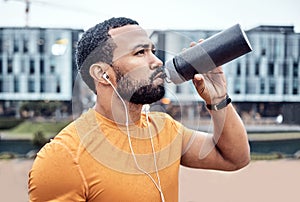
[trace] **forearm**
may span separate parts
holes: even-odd
[[[250,153],[249,146],[246,129],[245,129],[244,125],[239,116],[232,105],[233,104],[229,104],[228,106],[218,111],[210,110],[210,113],[212,117],[214,128],[214,141],[216,145],[216,148],[219,154],[228,164],[233,169],[238,169],[247,165],[250,159]]]

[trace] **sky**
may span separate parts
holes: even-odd
[[[102,21],[111,17],[128,17],[137,20],[142,27],[146,29],[208,29],[219,30],[227,28],[237,23],[241,25],[243,29],[247,30],[260,25],[286,25],[295,27],[295,31],[300,33],[300,0],[221,0],[217,1],[211,0],[152,0],[148,1],[134,0],[121,0],[117,1],[109,0],[104,1],[98,0],[29,0],[31,3],[28,18],[28,25],[34,27],[50,27],[86,29]],[[25,4],[25,0],[0,0],[0,27],[7,26],[16,26],[21,27],[26,25]]]

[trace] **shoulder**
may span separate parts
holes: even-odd
[[[59,195],[66,198],[69,194],[74,196],[82,192],[82,190],[85,190],[84,183],[84,179],[81,173],[76,156],[76,148],[78,144],[78,138],[73,134],[77,132],[73,124],[70,124],[59,133],[52,141],[48,143],[39,151],[31,169],[29,173],[29,179],[28,183],[29,189],[29,195],[32,200],[35,199],[42,201],[46,201],[54,198]]]
[[[36,156],[35,162],[52,161],[59,162],[58,164],[59,166],[60,161],[66,162],[66,159],[73,159],[75,158],[75,148],[78,148],[79,141],[76,134],[76,129],[74,126],[74,122],[72,122],[63,129],[52,139],[51,139],[49,143],[45,144],[37,154],[37,158]],[[65,159],[62,159],[63,156]]]

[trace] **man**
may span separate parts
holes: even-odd
[[[126,18],[112,18],[91,28],[84,33],[78,44],[76,56],[77,64],[83,79],[97,97],[95,106],[65,128],[49,143],[44,146],[38,154],[29,175],[29,195],[31,201],[178,201],[178,173],[180,165],[196,168],[225,170],[230,171],[239,169],[247,165],[249,161],[249,148],[246,131],[243,124],[232,105],[227,95],[225,78],[221,66],[204,75],[195,75],[193,82],[199,94],[207,104],[214,124],[214,135],[188,129],[165,113],[144,111],[142,107],[160,100],[164,95],[165,90],[163,85],[165,76],[161,61],[154,54],[155,48],[145,31],[140,27],[136,21]],[[216,111],[211,105],[219,104],[221,109]]]

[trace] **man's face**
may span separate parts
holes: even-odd
[[[116,73],[117,90],[122,97],[123,98],[135,104],[149,104],[159,100],[164,96],[165,90],[163,85],[164,83],[165,74],[162,67],[162,61],[157,58],[154,54],[155,49],[146,32],[137,25],[128,25],[120,28],[112,29],[110,33],[114,42],[117,46],[114,52],[113,62],[113,66]]]

